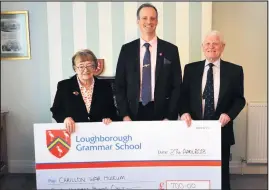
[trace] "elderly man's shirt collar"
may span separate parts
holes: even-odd
[[[220,68],[220,58],[214,62],[211,62],[206,59],[205,63],[205,67],[207,67],[209,63],[212,63],[215,67]]]

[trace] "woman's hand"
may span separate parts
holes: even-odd
[[[111,123],[113,121],[109,118],[103,118],[102,122],[107,125]]]
[[[74,132],[75,132],[75,124],[74,120],[70,117],[66,117],[68,118],[65,118],[64,122],[66,129],[70,134]]]

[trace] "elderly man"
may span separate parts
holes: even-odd
[[[222,36],[219,31],[211,31],[205,38],[202,47],[206,60],[191,63],[186,65],[184,71],[181,95],[180,115],[182,120],[186,121],[187,125],[191,127],[191,120],[219,120],[222,126],[222,132],[221,136],[222,140],[222,145],[221,149],[222,153],[222,189],[230,190],[229,165],[230,149],[231,145],[235,144],[233,128],[233,121],[245,106],[244,89],[244,78],[243,69],[241,66],[225,61],[220,58],[225,46]]]
[[[137,39],[122,46],[117,65],[115,81],[116,91],[116,97],[119,113],[124,122],[133,120],[140,121],[165,120],[178,120],[178,104],[182,79],[180,62],[178,48],[174,45],[158,38],[156,34],[156,29],[158,22],[158,14],[157,9],[152,5],[147,3],[140,6],[137,11],[137,23],[139,27],[141,35],[140,39]]]

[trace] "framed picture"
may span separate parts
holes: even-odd
[[[31,59],[30,48],[29,33],[28,12],[29,11],[10,11],[6,12],[1,12],[1,60],[12,60],[27,59]]]

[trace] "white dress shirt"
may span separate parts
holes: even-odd
[[[215,66],[212,67],[213,71],[213,76],[214,94],[214,107],[216,111],[216,108],[218,101],[220,86],[220,59],[216,60],[218,61],[213,62],[213,64]],[[212,63],[207,60],[205,62],[203,77],[202,80],[202,94],[203,94],[205,87],[207,79],[207,74],[209,67],[208,63]],[[204,116],[204,114],[205,100],[202,97],[202,112]]]
[[[147,42],[140,38],[140,102],[141,100],[142,85],[143,69],[143,61],[146,50],[146,48],[144,45],[145,43],[149,43],[150,44],[149,51],[150,49],[151,61],[151,83],[152,101],[154,101],[154,97],[155,83],[155,71],[156,67],[157,47],[157,36],[155,36],[151,41]]]

